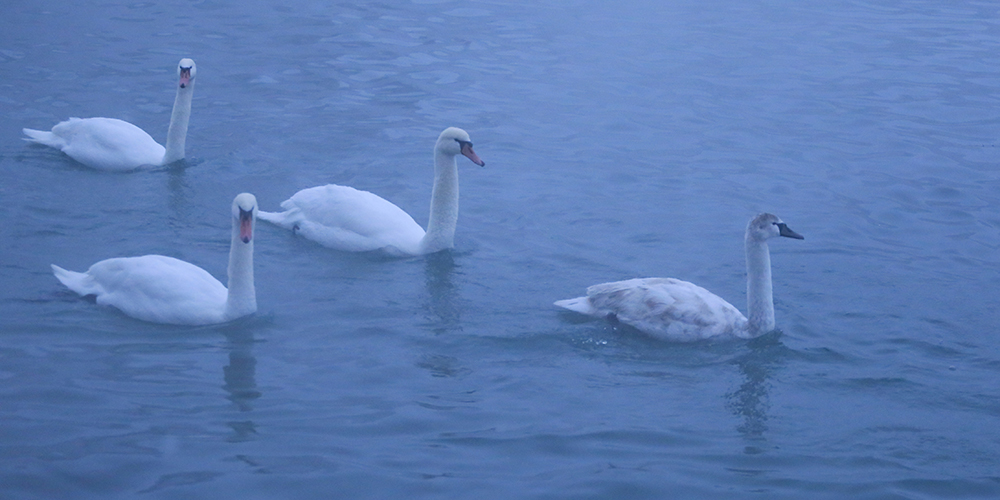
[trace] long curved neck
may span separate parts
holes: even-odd
[[[748,233],[746,240],[746,258],[748,278],[747,290],[748,306],[748,332],[755,335],[766,333],[775,328],[775,323],[769,250],[766,241],[753,240]]]
[[[185,88],[178,87],[176,95],[166,141],[165,152],[163,160],[164,165],[177,161],[185,157],[185,142],[191,110],[194,83],[193,81]]]
[[[422,253],[431,253],[453,247],[458,215],[459,186],[458,181],[458,171],[455,156],[442,153],[435,149],[435,173],[429,220],[426,232],[420,244]]]
[[[234,224],[228,268],[228,295],[226,307],[226,316],[231,319],[246,315],[256,311],[256,305],[253,270],[253,240],[244,244],[240,238],[238,221]]]

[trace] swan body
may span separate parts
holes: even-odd
[[[83,296],[94,295],[98,304],[112,306],[137,319],[157,323],[188,325],[202,325],[226,322],[256,312],[255,290],[253,280],[253,236],[257,207],[256,200],[252,194],[242,193],[235,198],[232,206],[233,226],[228,272],[229,278],[228,288],[200,267],[175,258],[158,255],[108,259],[95,263],[84,273],[69,271],[52,264],[53,271],[58,280],[73,291]]]
[[[474,151],[468,133],[452,126],[441,133],[434,148],[435,176],[428,227],[426,231],[407,213],[392,203],[370,192],[333,184],[301,190],[280,205],[284,212],[260,212],[261,219],[296,232],[307,238],[330,248],[352,252],[379,251],[396,256],[424,255],[453,247],[458,211],[458,177],[456,156],[462,154],[481,167],[485,164]]]
[[[586,296],[557,301],[554,305],[586,315],[615,319],[659,339],[684,342],[719,337],[752,338],[771,331],[775,328],[770,259],[767,239],[780,236],[804,240],[777,217],[763,212],[748,223],[745,238],[748,279],[748,317],[743,316],[737,308],[713,293],[692,283],[672,278],[655,278],[635,279],[601,284],[588,287]]]
[[[23,132],[28,136],[25,140],[59,149],[75,160],[91,168],[114,171],[128,171],[147,165],[157,166],[169,164],[184,158],[186,135],[190,116],[196,68],[193,60],[185,58],[178,63],[178,86],[165,147],[156,142],[151,136],[140,128],[128,122],[113,118],[71,118],[54,126],[50,132],[24,128]]]

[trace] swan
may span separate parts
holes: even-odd
[[[129,316],[149,322],[185,325],[205,325],[225,322],[254,313],[257,309],[253,276],[253,236],[258,202],[252,194],[243,193],[235,197],[232,206],[232,237],[228,268],[229,288],[225,286],[202,268],[175,258],[158,255],[107,259],[96,263],[83,273],[65,270],[53,264],[52,269],[57,279],[71,290],[83,296],[95,295],[98,304],[116,307]]]
[[[145,165],[161,166],[183,159],[185,155],[185,142],[190,115],[196,68],[193,60],[185,58],[179,62],[177,70],[179,81],[167,136],[166,149],[158,143],[148,134],[137,126],[119,119],[99,117],[82,119],[71,118],[54,126],[50,132],[24,128],[23,133],[28,136],[24,140],[49,146],[60,150],[75,160],[91,168],[113,171],[129,171]]]
[[[290,230],[330,248],[347,251],[358,252],[379,250],[393,256],[409,256],[429,254],[453,247],[458,214],[459,189],[456,156],[461,153],[479,166],[486,165],[474,151],[468,133],[461,129],[450,126],[441,133],[434,147],[435,172],[429,220],[426,232],[404,211],[390,202],[370,192],[333,184],[301,190],[280,205],[284,212],[260,212],[259,218]]]
[[[747,294],[749,319],[741,314],[738,309],[718,296],[701,287],[688,282],[672,278],[654,278],[634,279],[595,285],[587,288],[587,296],[557,301],[554,305],[586,315],[616,319],[656,338],[683,342],[719,337],[753,338],[775,329],[770,259],[767,239],[780,236],[802,240],[803,236],[793,231],[777,216],[767,213],[762,213],[751,219],[747,226],[745,237],[747,273]]]

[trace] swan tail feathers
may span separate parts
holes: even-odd
[[[53,264],[50,266],[56,278],[64,285],[71,290],[83,296],[99,294],[102,290],[89,274],[71,271],[62,268]]]
[[[286,212],[274,212],[258,211],[257,216],[258,219],[267,221],[277,225],[282,225],[286,218]]]
[[[554,305],[565,309],[583,314],[590,315],[594,314],[594,309],[590,302],[588,297],[578,297],[576,298],[561,300],[554,302]]]
[[[62,148],[65,144],[65,140],[52,132],[23,128],[23,133],[29,137],[22,138],[23,140],[41,144],[55,148]]]
[[[296,231],[302,221],[297,210],[287,210],[283,212],[274,212],[258,211],[258,219],[264,220],[271,223],[289,230]]]

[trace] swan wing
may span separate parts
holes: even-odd
[[[25,132],[37,142],[57,147],[75,160],[93,168],[107,170],[131,170],[144,165],[161,165],[166,150],[148,134],[137,126],[119,119],[98,117],[85,119],[71,118],[54,126],[50,135],[45,141],[36,139],[36,134]]]
[[[724,335],[738,335],[746,329],[746,319],[735,307],[716,295],[701,287],[685,281],[671,278],[644,278],[601,284],[587,288],[587,299],[596,316],[614,315],[618,320],[653,336],[670,340],[689,341]]]
[[[298,192],[280,205],[285,211],[280,225],[287,227],[297,226],[302,235],[330,247],[353,251],[364,251],[393,248],[403,253],[415,253],[424,232],[409,214],[390,202],[372,193],[344,186],[330,184],[306,189]],[[261,219],[272,220],[276,217],[272,214],[261,212]]]
[[[97,303],[116,307],[130,316],[146,321],[171,324],[209,324],[223,321],[228,292],[226,287],[202,268],[175,258],[157,255],[148,255],[140,257],[114,258],[101,261],[95,264],[85,273],[72,273],[80,282],[88,284],[87,288],[71,286],[60,277],[61,281],[75,291],[84,295],[96,295]]]

